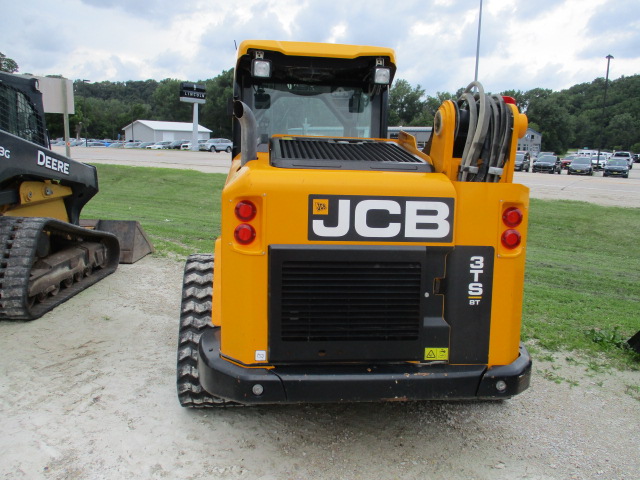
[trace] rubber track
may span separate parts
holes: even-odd
[[[115,271],[119,262],[119,245],[117,237],[109,233],[91,230],[49,218],[0,216],[0,319],[15,320],[35,320],[83,290]],[[48,297],[41,303],[37,302],[29,309],[27,295],[30,273],[35,258],[38,239],[42,232],[48,232],[53,235],[75,242],[83,240],[100,241],[107,247],[109,258],[106,266],[97,270],[67,288],[61,288],[57,295]]]
[[[184,271],[178,345],[177,364],[177,388],[178,396],[181,406],[193,408],[205,408],[235,406],[240,405],[214,396],[205,391],[200,384],[197,366],[199,340],[205,329],[212,328],[212,297],[214,266],[212,254],[194,254],[189,256],[186,262]]]

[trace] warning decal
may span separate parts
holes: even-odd
[[[440,361],[449,359],[449,348],[425,348],[424,360],[431,361]]]

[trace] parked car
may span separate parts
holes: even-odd
[[[568,155],[561,159],[561,168],[566,170],[571,163],[574,159],[578,158],[578,156],[576,155]]]
[[[188,140],[183,139],[181,140],[177,140],[170,143],[169,148],[172,149],[181,149],[181,146],[184,144],[188,143]]]
[[[607,156],[604,154],[600,154],[599,156],[596,154],[590,157],[591,163],[594,169],[595,170],[599,170],[603,169],[607,162]]]
[[[230,140],[222,138],[216,138],[212,139],[208,139],[205,143],[200,145],[200,150],[215,152],[225,151],[229,154],[232,150],[233,144]]]
[[[124,144],[124,148],[138,148],[141,143],[142,142],[127,142]]]
[[[627,163],[628,168],[631,169],[633,165],[634,162],[633,157],[631,153],[627,151],[617,151],[612,155],[611,159],[616,159],[620,158],[624,159]]]
[[[170,144],[173,143],[170,141],[160,141],[146,147],[148,149],[168,149]]]
[[[585,156],[577,156],[569,165],[567,171],[567,175],[586,175],[593,176],[594,170],[590,158]]]
[[[141,148],[145,149],[149,146],[153,145],[156,142],[141,142],[137,147],[137,148]]]
[[[522,153],[517,153],[516,155],[514,167],[515,171],[523,171],[528,172],[530,168],[530,162],[528,156]]]
[[[542,172],[551,174],[556,173],[561,174],[561,164],[560,160],[557,156],[550,154],[545,154],[543,155],[539,155],[534,161],[532,168],[532,172]]]
[[[604,168],[603,173],[603,177],[614,176],[621,176],[624,178],[628,178],[629,174],[629,167],[626,158],[620,158],[613,156]]]
[[[191,148],[191,142],[187,142],[187,143],[181,145],[180,149],[183,150],[190,150]],[[198,142],[199,145],[201,145],[208,141],[206,140],[208,139],[199,139]]]

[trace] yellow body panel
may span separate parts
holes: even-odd
[[[489,358],[489,365],[502,365],[509,364],[517,358],[520,339],[521,317],[525,263],[525,244],[521,245],[513,250],[508,250],[501,245],[500,235],[507,227],[501,225],[501,213],[508,207],[519,207],[524,214],[523,223],[517,228],[525,239],[527,234],[528,210],[529,203],[528,188],[519,184],[454,182],[457,192],[456,215],[455,223],[456,227],[455,244],[460,245],[495,245],[494,270],[493,282],[494,286],[492,305]]]
[[[19,203],[15,205],[7,205],[7,210],[1,213],[6,216],[43,217],[54,218],[63,221],[68,222],[68,217],[63,198],[72,194],[71,188],[46,181],[42,182],[28,181],[21,184],[19,190]]]
[[[351,59],[363,56],[373,56],[388,57],[393,64],[395,64],[395,53],[393,49],[384,47],[362,46],[338,44],[314,43],[308,42],[273,41],[267,40],[244,40],[238,48],[238,57],[247,54],[250,49],[259,50],[266,50],[278,52],[292,56],[301,56],[331,58],[338,58]]]
[[[239,199],[249,199],[256,204],[259,214],[251,223],[256,226],[257,234],[256,239],[248,248],[230,240],[216,245],[216,263],[221,255],[225,266],[222,302],[219,320],[223,326],[222,353],[242,363],[254,363],[255,350],[267,350],[267,319],[268,297],[267,259],[268,244],[350,244],[346,242],[311,242],[307,240],[307,224],[308,194],[313,193],[332,195],[344,194],[346,184],[350,195],[387,195],[424,196],[424,176],[415,173],[393,172],[317,170],[312,172],[298,169],[277,169],[269,166],[266,154],[260,154],[261,159],[250,162],[236,173],[232,173],[223,192],[222,203],[222,239],[233,239],[233,231],[239,222],[234,220],[234,208]],[[440,174],[430,174],[429,196],[453,197],[456,193],[451,183]],[[367,242],[374,245],[380,242]]]
[[[224,356],[243,364],[256,364],[255,351],[268,351],[268,246],[274,244],[300,245],[317,244],[350,245],[354,242],[320,242],[307,240],[308,194],[425,197],[455,198],[455,228],[452,243],[433,242],[428,245],[486,245],[495,247],[494,272],[494,291],[492,311],[489,364],[507,364],[517,358],[520,338],[520,315],[524,274],[524,246],[508,252],[500,243],[500,224],[502,212],[507,206],[517,206],[526,212],[528,207],[528,189],[521,185],[454,182],[441,173],[316,170],[280,169],[269,166],[267,154],[261,153],[259,158],[230,173],[222,198],[222,240],[216,242],[216,280],[225,277],[223,282],[214,286],[214,324],[223,326],[221,350]],[[258,216],[250,223],[256,227],[256,240],[249,246],[243,246],[232,240],[234,227],[241,222],[234,218],[235,203],[244,199],[250,200],[257,206]],[[362,245],[413,245],[405,243],[361,242]],[[522,233],[526,239],[526,213]],[[225,270],[221,272],[222,262]]]

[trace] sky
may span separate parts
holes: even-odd
[[[0,35],[0,52],[19,63],[19,73],[54,75],[99,82],[174,78],[186,81],[198,81],[213,78],[235,65],[236,44],[247,39],[284,40],[354,44],[390,47],[396,51],[397,68],[396,79],[404,79],[433,97],[439,92],[454,92],[474,81],[480,0],[241,0],[30,0],[26,3],[9,0],[0,0],[3,23]],[[542,88],[559,91],[606,75],[607,55],[612,55],[609,76],[611,80],[640,73],[640,0],[483,0],[478,78],[488,92]]]

